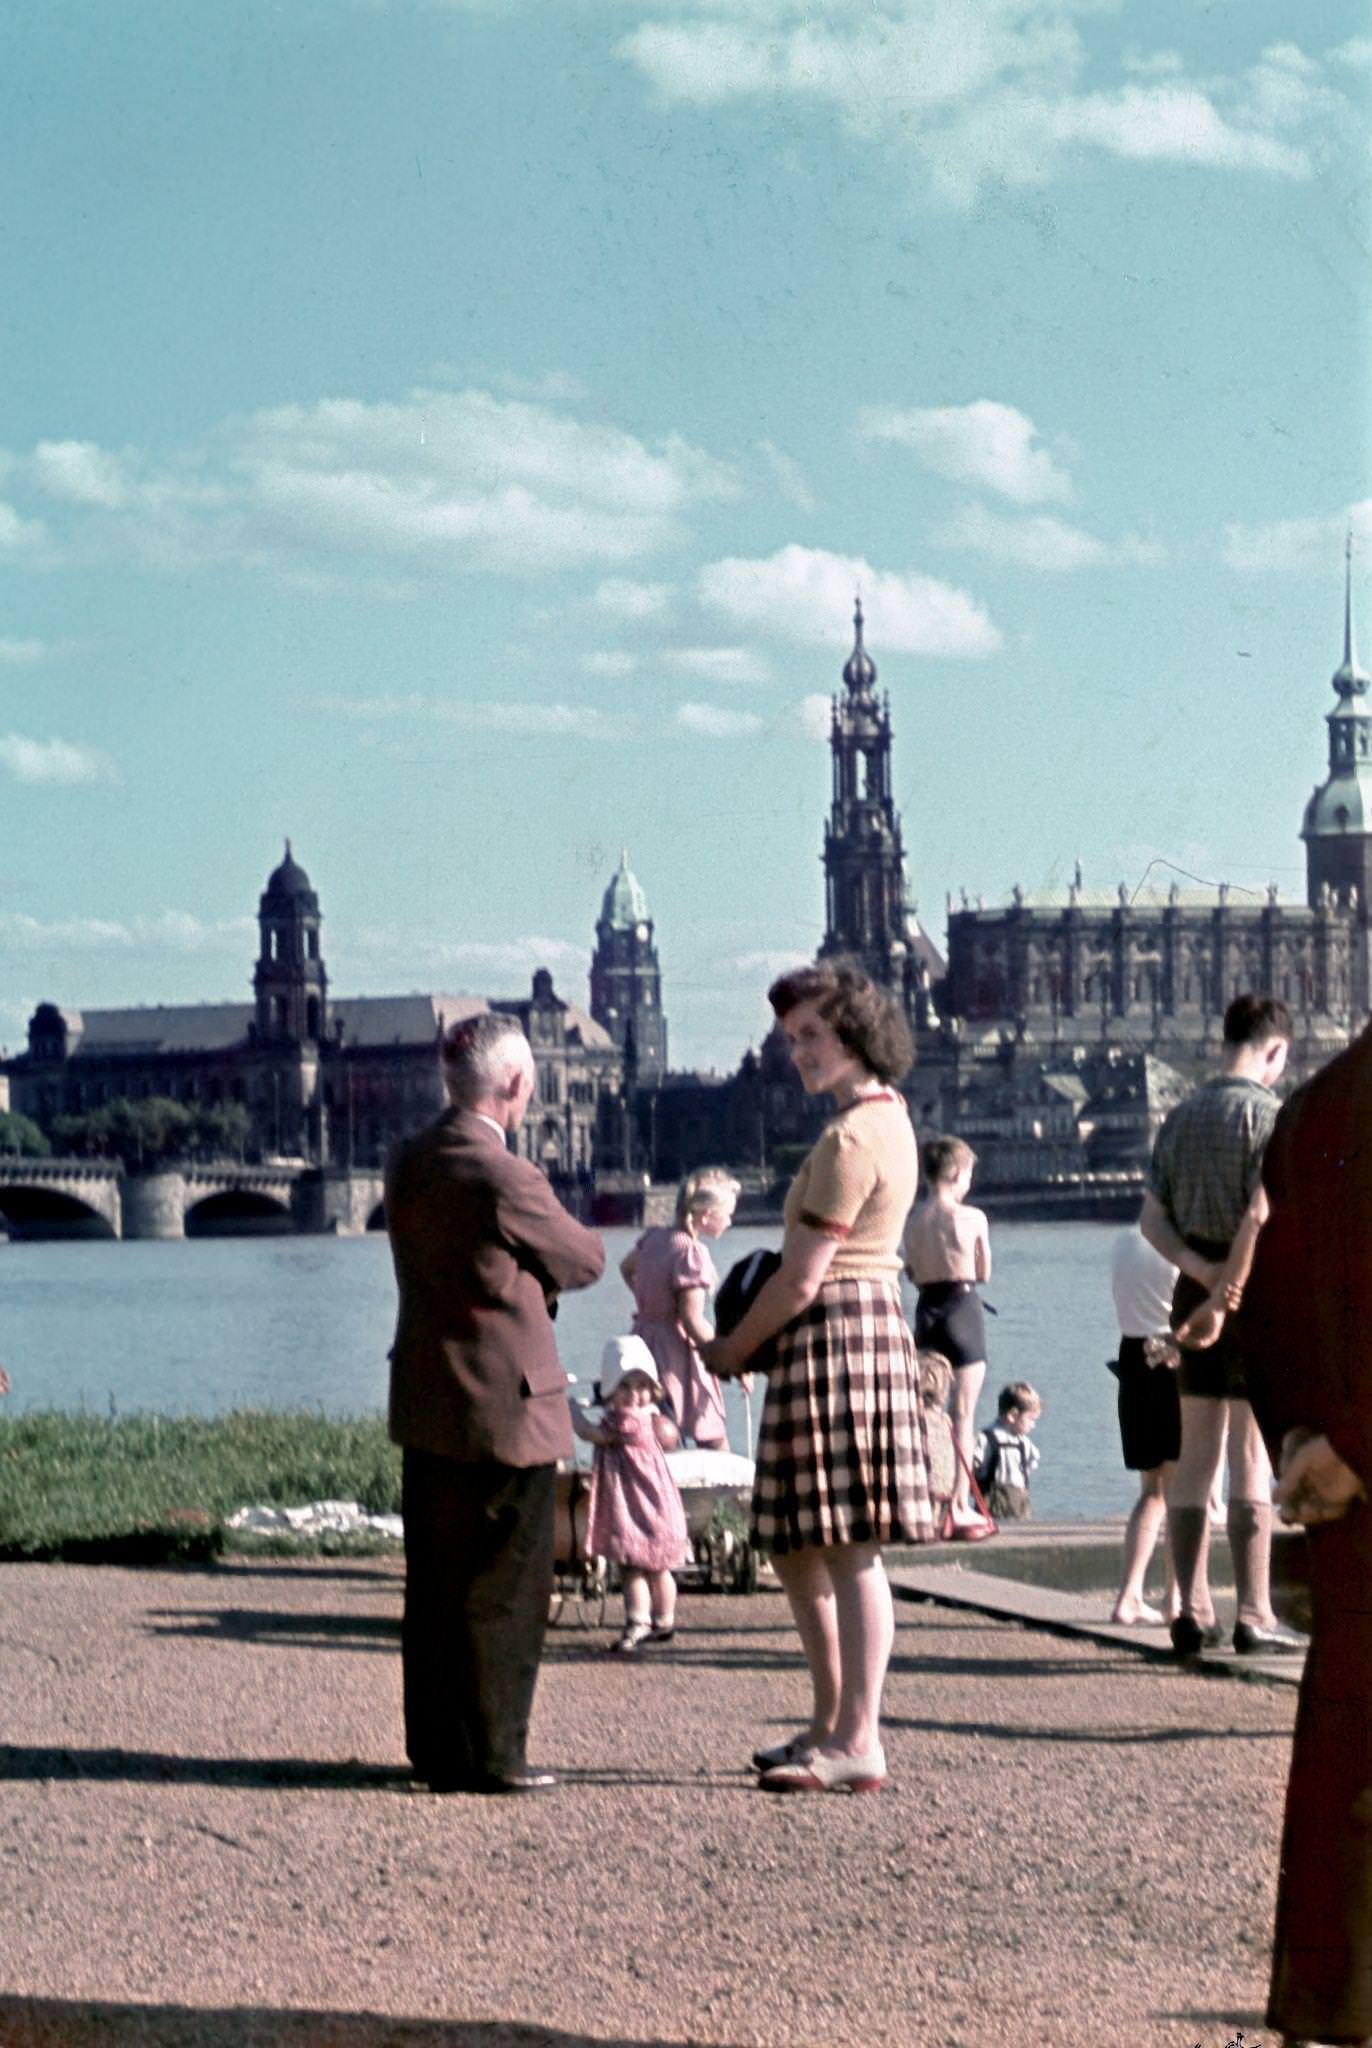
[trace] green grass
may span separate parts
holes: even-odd
[[[400,1460],[380,1417],[327,1418],[317,1414],[244,1410],[213,1419],[133,1416],[109,1419],[44,1411],[0,1420],[0,1559],[196,1560],[214,1556],[224,1549],[303,1551],[375,1550],[377,1539],[228,1536],[223,1523],[238,1508],[251,1504],[294,1506],[322,1499],[354,1500],[372,1513],[399,1512]]]

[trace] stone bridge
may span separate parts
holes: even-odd
[[[82,1237],[151,1239],[302,1232],[354,1235],[381,1226],[382,1178],[378,1171],[320,1169],[295,1160],[248,1165],[233,1161],[169,1162],[144,1172],[127,1172],[119,1162],[82,1159],[37,1159],[0,1155],[0,1228],[15,1239]]]

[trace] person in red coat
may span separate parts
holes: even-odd
[[[1280,1112],[1264,1158],[1263,1182],[1271,1209],[1259,1237],[1240,1315],[1251,1401],[1280,1478],[1277,1499],[1285,1520],[1305,1525],[1313,1623],[1300,1697],[1286,1801],[1268,2020],[1289,2042],[1364,2043],[1372,2034],[1372,1513],[1366,1501],[1372,1482],[1372,1033],[1372,1028],[1294,1094]]]
[[[434,1124],[395,1145],[387,1161],[385,1212],[399,1292],[398,1322],[391,1357],[389,1433],[402,1446],[406,1584],[402,1637],[406,1746],[415,1775],[435,1791],[522,1792],[551,1786],[553,1775],[529,1769],[525,1746],[553,1579],[556,1462],[574,1447],[550,1309],[559,1292],[593,1284],[604,1270],[602,1240],[563,1210],[542,1171],[506,1147],[528,1107],[536,1079],[532,1052],[516,1019],[485,1012],[449,1028],[442,1043],[442,1071],[450,1107]]]

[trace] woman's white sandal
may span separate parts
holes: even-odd
[[[886,1781],[886,1764],[883,1751],[879,1748],[860,1756],[831,1756],[817,1749],[805,1759],[782,1765],[764,1772],[759,1781],[762,1789],[779,1793],[804,1792],[838,1792],[861,1793],[879,1791]]]

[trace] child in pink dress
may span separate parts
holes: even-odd
[[[723,1396],[718,1379],[703,1365],[698,1348],[712,1339],[715,1331],[705,1315],[709,1299],[718,1277],[704,1241],[720,1238],[732,1221],[740,1184],[721,1168],[706,1167],[686,1177],[678,1192],[674,1225],[647,1228],[621,1263],[621,1273],[633,1292],[636,1310],[633,1327],[651,1351],[669,1411],[684,1438],[701,1448],[728,1449]]]
[[[612,1338],[605,1349],[597,1392],[604,1416],[600,1424],[592,1423],[575,1401],[570,1405],[575,1434],[596,1446],[591,1483],[587,1550],[621,1566],[625,1606],[624,1630],[612,1649],[621,1654],[634,1654],[645,1641],[665,1642],[674,1634],[676,1587],[672,1572],[686,1561],[688,1537],[682,1500],[663,1453],[678,1442],[676,1426],[655,1407],[663,1392],[652,1357],[641,1337]]]

